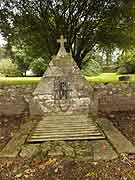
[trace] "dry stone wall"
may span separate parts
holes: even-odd
[[[135,84],[133,83],[128,84],[124,83],[125,84],[121,83],[123,84],[115,84],[101,85],[97,85],[94,87],[96,95],[98,98],[98,110],[102,112],[108,112],[106,113],[121,111],[134,111],[135,109]]]
[[[4,115],[9,116],[16,115],[20,116],[20,115],[25,113],[28,114],[29,112],[29,103],[31,98],[32,100],[32,93],[35,87],[34,85],[23,85],[25,86],[19,85],[0,85],[0,116]]]
[[[98,105],[97,107],[99,112],[105,112],[110,113],[114,111],[135,111],[135,84],[131,83],[129,84],[121,84],[111,85],[113,84],[104,85],[102,84],[93,86],[94,90],[94,96],[96,100]],[[32,94],[37,85],[0,85],[0,116],[3,115],[11,116],[14,115],[20,115],[25,113],[27,114],[36,113],[37,107],[34,106],[33,101],[33,96]],[[93,106],[95,105],[94,103]]]

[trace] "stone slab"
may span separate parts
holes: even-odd
[[[112,160],[118,157],[118,155],[113,148],[107,141],[108,140],[99,140],[95,141],[91,141],[90,144],[92,145],[93,149],[93,157],[94,155],[93,159],[94,161],[103,160]]]
[[[113,126],[112,122],[107,119],[103,118],[102,118],[98,120],[98,123],[101,128],[105,134],[105,136],[106,136],[108,140],[116,150],[119,154],[124,153],[135,153],[135,146],[133,146],[131,142],[127,140],[127,138],[123,135],[122,134],[120,131]]]
[[[20,157],[25,158],[29,159],[27,158],[33,158],[31,157],[38,155],[36,154],[40,153],[40,147],[39,149],[40,144],[24,144],[26,145],[22,146],[20,154],[19,152]]]
[[[20,129],[15,135],[8,143],[0,153],[0,158],[5,158],[3,157],[11,158],[15,158],[18,154],[21,149],[21,146],[24,144],[27,137],[30,131],[33,127],[33,126],[35,123],[34,124],[31,120],[30,122],[27,122],[23,125],[22,125]]]

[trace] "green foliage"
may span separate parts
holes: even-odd
[[[90,50],[94,49],[96,44],[103,46],[112,47],[116,46],[122,48],[133,45],[135,41],[134,34],[133,36],[135,17],[135,13],[134,9],[135,5],[135,0],[100,0],[90,0],[80,1],[76,0],[72,1],[62,0],[54,1],[56,0],[26,0],[28,1],[20,0],[1,0],[0,13],[0,28],[2,35],[6,38],[8,42],[7,46],[9,50],[13,46],[22,45],[22,44],[29,48],[34,56],[35,57],[42,57],[46,55],[50,57],[55,54],[58,48],[57,42],[56,40],[62,32],[68,40],[66,46],[68,50],[71,49],[74,57],[79,67],[81,67],[83,59]]]
[[[128,74],[128,72],[126,68],[127,67],[121,66],[123,67],[119,67],[117,71],[117,74]]]
[[[117,73],[120,74],[135,74],[135,61],[129,61],[131,62],[126,62],[124,65],[119,68]]]
[[[87,76],[91,76],[99,74],[102,72],[102,64],[101,66],[102,58],[98,55],[91,55],[89,52],[84,59],[83,61],[82,70],[83,74]]]
[[[39,59],[35,59],[31,64],[30,67],[35,75],[38,76],[42,76],[45,71],[47,67],[47,64],[45,63],[46,61],[42,58],[37,58]]]
[[[9,59],[4,59],[0,61],[0,73],[7,77],[21,76],[20,75],[20,73],[18,69],[16,64],[12,63],[13,62]]]
[[[105,65],[107,66],[103,66],[103,72],[106,73],[114,73],[118,70],[115,68],[118,68],[114,65],[116,64],[112,65],[107,65],[109,66]]]
[[[118,63],[119,67],[117,73],[120,74],[135,74],[135,50],[133,49],[128,50],[124,51],[120,57],[119,56]]]
[[[17,64],[18,68],[20,71],[22,75],[26,76],[26,72],[29,68],[30,64],[32,61],[33,60],[32,57],[31,57],[28,55],[27,54],[25,50],[26,49],[16,49],[15,55],[14,59],[16,64]]]
[[[0,48],[0,60],[1,60],[5,58],[6,58],[6,52],[5,48],[1,47]]]

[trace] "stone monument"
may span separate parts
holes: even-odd
[[[42,115],[42,120],[38,123],[30,137],[29,136],[28,141],[38,141],[64,139],[74,139],[79,138],[77,139],[105,138],[99,131],[92,119],[88,118],[88,114],[91,108],[91,104],[93,104],[91,96],[93,90],[87,81],[82,75],[76,63],[73,59],[71,53],[67,53],[63,43],[67,41],[65,40],[62,34],[59,41],[60,45],[59,51],[56,56],[52,60],[38,85],[33,94],[34,98],[34,103],[38,105],[38,110],[39,108]],[[80,138],[79,133],[79,129],[83,135]],[[63,131],[62,136],[59,136],[61,130]],[[74,130],[78,130],[77,131],[74,138]],[[65,134],[64,135],[64,131],[69,133]]]
[[[33,94],[34,105],[36,105],[35,111],[39,108],[38,115],[39,117],[34,121],[29,121],[23,124],[23,125],[12,139],[8,143],[0,153],[0,157],[9,157],[11,158],[20,156],[24,158],[37,157],[39,158],[39,153],[43,159],[44,156],[48,158],[53,157],[67,157],[72,159],[87,160],[111,160],[116,158],[120,155],[127,153],[135,153],[135,148],[113,125],[110,121],[104,118],[98,118],[94,122],[93,117],[87,114],[92,110],[95,103],[92,98],[93,94],[93,90],[89,84],[81,74],[80,71],[72,57],[71,54],[67,53],[64,47],[64,43],[66,41],[62,35],[60,39],[60,48],[57,55],[51,61],[48,68]]]

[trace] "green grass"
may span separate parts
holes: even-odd
[[[87,75],[86,79],[90,82],[97,83],[121,83],[125,81],[119,81],[118,77],[122,75],[118,75],[115,73],[103,73],[97,76],[88,77]],[[134,75],[128,74],[128,76],[131,76],[131,80],[125,82],[135,82],[135,73]]]
[[[36,84],[40,81],[41,77],[0,77],[0,84],[4,84],[19,85],[23,85]],[[103,73],[97,76],[94,76],[90,77],[86,76],[86,79],[91,83],[121,83],[125,81],[119,81],[118,79],[120,75],[118,75],[115,73]],[[134,82],[135,84],[135,74],[133,75],[129,74],[130,77],[131,75],[131,80],[126,82]]]
[[[39,77],[0,77],[0,84],[9,84],[13,85],[11,84],[16,85],[26,85],[33,84],[37,84],[41,78]]]

